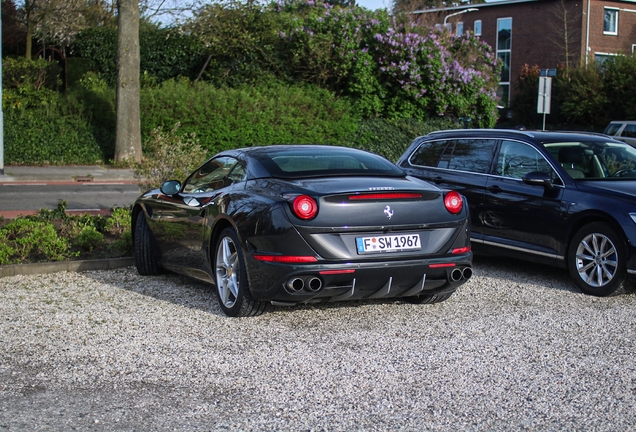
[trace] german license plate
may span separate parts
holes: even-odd
[[[400,235],[386,235],[367,237],[362,237],[356,238],[357,250],[359,254],[390,252],[394,252],[408,250],[417,250],[421,249],[420,234],[402,234]]]

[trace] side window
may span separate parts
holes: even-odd
[[[462,171],[478,173],[489,173],[497,141],[488,139],[459,139],[451,141],[445,153],[440,161],[439,167]]]
[[[222,188],[228,185],[225,178],[237,163],[236,159],[228,157],[221,157],[209,161],[192,174],[186,181],[182,191],[185,193],[202,193]]]
[[[525,175],[531,172],[544,172],[550,174],[553,180],[557,177],[552,168],[542,155],[537,150],[526,144],[512,141],[503,141],[499,155],[497,164],[496,173],[499,175],[510,178],[520,179]]]
[[[227,177],[230,180],[231,184],[238,183],[244,181],[246,176],[246,171],[244,167],[239,163],[237,163]]]
[[[410,165],[434,167],[438,166],[438,162],[442,154],[448,145],[448,141],[434,141],[421,144],[411,156],[409,159]]]
[[[636,138],[636,125],[629,124],[627,125],[626,125],[621,134],[624,137],[632,138]]]
[[[620,129],[621,125],[617,123],[610,123],[607,127],[604,132],[604,134],[612,136],[615,135],[618,131]]]

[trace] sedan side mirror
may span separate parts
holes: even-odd
[[[175,180],[170,180],[163,183],[160,188],[161,193],[165,195],[173,195],[177,194],[180,190],[181,188],[181,184],[179,181]]]
[[[553,189],[553,183],[551,178],[549,174],[544,172],[540,172],[534,171],[536,172],[531,172],[527,174],[522,177],[522,181],[527,184],[532,185],[538,186],[542,186],[547,189]]]

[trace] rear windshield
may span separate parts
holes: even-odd
[[[260,152],[254,155],[274,178],[298,178],[336,176],[369,176],[402,177],[406,174],[398,167],[381,156],[359,150],[339,147],[299,147],[292,149],[280,149],[264,152]]]

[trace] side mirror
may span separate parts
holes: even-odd
[[[165,195],[173,195],[177,194],[180,190],[181,188],[181,184],[179,181],[175,180],[170,180],[163,183],[160,188],[161,193]]]
[[[536,172],[531,172],[527,174],[522,177],[522,181],[527,184],[537,186],[542,186],[547,189],[552,189],[553,185],[552,180],[549,174],[544,172],[538,172],[534,171]]]

